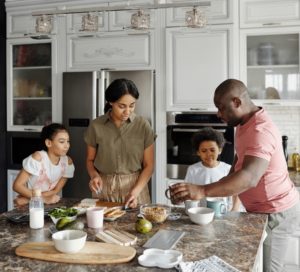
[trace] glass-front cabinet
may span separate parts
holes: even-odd
[[[54,79],[56,65],[54,55],[55,47],[55,43],[54,39],[38,40],[29,39],[16,39],[8,40],[7,71],[8,69],[7,77],[7,129],[13,131],[40,130],[45,125],[50,123],[56,119],[54,107],[55,88]]]
[[[241,80],[247,84],[251,98],[259,101],[259,104],[300,105],[300,83],[299,50],[299,38],[300,32],[299,28],[288,27],[290,28],[278,28],[267,29],[241,30]]]

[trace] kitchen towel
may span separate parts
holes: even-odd
[[[240,272],[240,270],[238,270],[227,263],[218,257],[214,255],[210,257],[202,260],[191,262],[182,262],[177,265],[176,269],[180,272]]]

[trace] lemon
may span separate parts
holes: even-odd
[[[138,233],[142,233],[144,234],[150,232],[152,228],[152,223],[146,219],[142,218],[138,218],[140,219],[137,219],[135,226],[136,231],[140,232]]]

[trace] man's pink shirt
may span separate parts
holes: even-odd
[[[282,146],[282,139],[278,129],[265,111],[262,109],[257,112],[248,120],[246,124],[237,126],[236,133],[236,139],[235,143],[238,160],[234,169],[237,171],[241,168],[244,158],[246,155],[258,157],[267,160],[269,163],[266,173],[262,177],[257,186],[242,193],[239,196],[247,211],[252,212],[271,213],[284,211],[295,205],[299,200],[299,193],[290,179],[289,176]]]

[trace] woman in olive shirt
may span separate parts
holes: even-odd
[[[150,197],[147,185],[153,172],[154,164],[154,147],[155,135],[148,121],[141,116],[137,116],[134,112],[136,101],[139,97],[139,93],[136,86],[131,80],[123,79],[115,79],[105,91],[106,106],[105,104],[105,114],[93,120],[86,131],[85,138],[87,145],[87,155],[86,164],[90,179],[89,186],[94,195],[100,190],[99,199],[103,201],[123,202],[127,207],[135,207],[139,204],[150,203]]]

